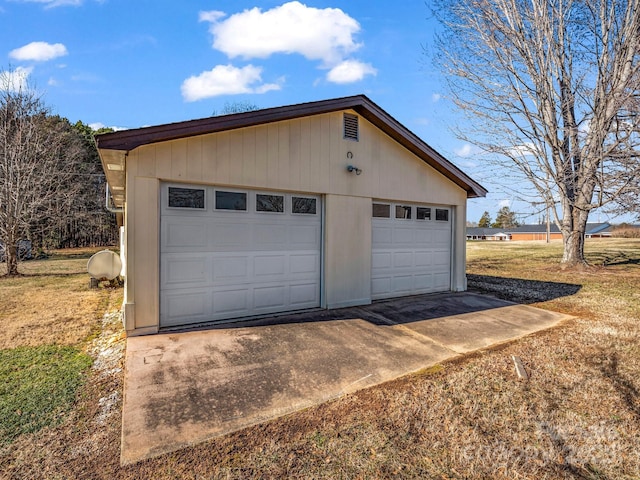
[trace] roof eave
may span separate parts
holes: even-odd
[[[487,190],[468,176],[364,95],[358,95],[334,99],[266,109],[149,127],[121,131],[95,136],[100,151],[113,150],[128,152],[140,146],[154,143],[254,126],[279,121],[350,109],[355,111],[446,177],[465,190],[468,198],[477,198],[486,196]]]

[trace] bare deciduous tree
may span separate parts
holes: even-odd
[[[4,244],[7,275],[18,275],[18,241],[28,235],[30,226],[43,218],[65,214],[78,183],[70,181],[74,173],[75,165],[82,155],[81,145],[65,126],[59,117],[52,117],[38,94],[28,88],[23,78],[16,77],[12,72],[0,71],[0,242]]]
[[[640,0],[440,0],[435,10],[444,27],[444,33],[437,39],[440,49],[439,60],[448,81],[455,103],[471,118],[473,127],[460,133],[460,137],[482,148],[503,172],[512,172],[511,184],[525,181],[533,186],[535,197],[544,199],[563,235],[564,247],[563,263],[570,266],[584,263],[584,236],[589,212],[623,197],[637,181],[640,171],[638,157],[640,115],[632,107],[637,98],[640,60]]]

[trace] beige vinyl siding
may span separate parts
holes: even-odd
[[[334,113],[160,143],[140,147],[129,154],[128,165],[137,164],[136,175],[160,178],[164,180],[297,191],[304,191],[443,204],[450,205],[466,201],[466,193],[360,116],[360,142],[341,139],[342,112]],[[364,171],[359,178],[345,170],[350,162]],[[347,159],[348,151],[353,153],[353,159]]]
[[[161,181],[318,194],[325,196],[326,205],[324,266],[325,274],[324,306],[329,307],[370,302],[371,277],[371,202],[373,198],[447,206],[452,207],[454,226],[454,258],[452,264],[452,290],[465,289],[464,226],[467,193],[359,115],[360,138],[358,142],[342,139],[342,111],[141,146],[129,152],[127,159],[127,196],[126,215],[128,263],[128,283],[125,301],[127,330],[146,333],[158,328],[159,316],[159,190]],[[347,164],[352,164],[363,170],[360,176],[346,171]],[[347,159],[347,152],[352,152],[353,158]]]
[[[371,214],[372,204],[369,198],[332,195],[326,195],[325,200],[326,217],[325,240],[325,286],[326,307],[333,308],[371,303]]]

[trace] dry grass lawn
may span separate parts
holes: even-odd
[[[631,479],[640,477],[640,299],[640,240],[589,240],[586,248],[592,267],[581,271],[562,271],[558,265],[562,245],[530,242],[468,244],[469,271],[475,283],[498,295],[573,314],[577,317],[554,329],[378,386],[215,440],[125,468],[118,466],[120,419],[116,408],[106,423],[100,406],[121,384],[121,373],[98,376],[88,384],[74,414],[61,426],[22,437],[0,453],[0,478],[158,479],[313,478],[560,479]],[[550,291],[561,283],[577,286],[572,295],[546,296],[540,301],[531,284]],[[517,380],[510,355],[520,356],[531,378],[527,383]]]
[[[36,346],[53,344],[62,345],[77,345],[89,336],[93,330],[97,328],[96,318],[101,318],[105,311],[113,291],[103,290],[96,291],[88,289],[89,279],[86,269],[88,256],[99,249],[68,249],[62,253],[54,252],[49,259],[23,262],[18,266],[22,275],[17,277],[0,276],[0,324],[2,328],[0,335],[0,349],[13,348],[19,346]]]

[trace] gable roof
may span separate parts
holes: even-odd
[[[508,236],[508,229],[493,228],[485,227],[466,227],[466,235],[469,236],[502,236],[500,235]]]
[[[524,225],[504,230],[510,233],[546,233],[547,229],[546,224],[533,224],[531,225]],[[607,229],[610,225],[607,223],[587,223],[585,234],[595,234]],[[550,233],[560,233],[560,230],[555,223],[550,223]]]
[[[128,152],[140,146],[160,142],[254,126],[275,122],[351,109],[377,127],[443,175],[467,192],[467,198],[485,197],[487,190],[476,182],[364,95],[352,96],[226,115],[102,134],[95,137],[109,184],[118,183],[119,178],[125,176],[117,164],[124,165],[122,161]],[[114,197],[116,204],[121,203]]]

